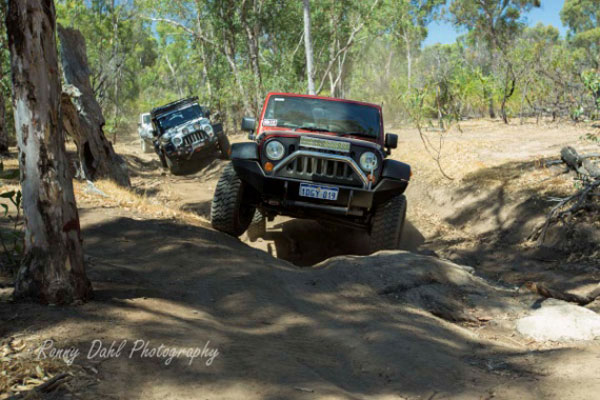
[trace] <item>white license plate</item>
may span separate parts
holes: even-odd
[[[300,196],[313,198],[325,200],[337,200],[339,189],[340,188],[334,187],[302,183],[301,182],[299,193]]]

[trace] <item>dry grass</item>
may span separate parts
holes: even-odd
[[[124,210],[131,211],[141,214],[145,217],[159,219],[173,219],[202,225],[206,225],[210,222],[194,213],[193,213],[170,207],[156,199],[149,197],[144,194],[138,194],[134,190],[121,187],[109,180],[102,180],[94,182],[94,186],[106,195],[105,197],[91,189],[87,182],[74,181],[74,188],[76,199],[78,206],[86,207],[120,208]]]
[[[97,380],[94,376],[98,371],[94,368],[67,363],[63,358],[51,358],[37,357],[42,344],[33,340],[26,342],[22,339],[8,338],[0,341],[0,360],[2,364],[2,370],[0,374],[0,400],[17,397],[24,399],[39,399],[44,398],[41,392],[36,389],[58,375],[67,374],[68,376],[60,386],[61,391],[75,392],[80,393]]]

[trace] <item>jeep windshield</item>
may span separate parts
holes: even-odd
[[[194,119],[201,118],[204,116],[201,107],[197,104],[193,104],[177,109],[166,114],[162,115],[157,118],[157,122],[162,132],[164,132],[172,128]]]
[[[275,95],[270,97],[262,122],[263,126],[282,127],[307,130],[332,132],[342,135],[353,135],[377,138],[380,133],[380,113],[376,107],[348,102],[313,98]]]

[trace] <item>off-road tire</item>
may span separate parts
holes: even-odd
[[[158,152],[159,159],[163,168],[168,168],[167,161],[166,162],[166,157],[163,152],[162,149],[159,149]]]
[[[228,160],[230,157],[230,150],[231,146],[228,138],[225,134],[224,132],[216,133],[217,137],[217,143],[219,150],[220,153],[219,158],[223,160]]]
[[[228,163],[223,170],[216,187],[211,206],[211,221],[213,228],[235,237],[241,236],[249,226],[253,218],[256,209],[254,205],[250,205],[244,201],[246,192],[250,189],[238,176],[232,164]]]
[[[371,253],[379,250],[398,249],[400,242],[405,220],[407,204],[405,195],[397,195],[386,202],[376,206],[372,219],[371,225],[369,249]]]
[[[173,175],[181,175],[185,174],[185,170],[182,165],[176,162],[174,162],[167,157],[165,157],[165,160],[168,167],[170,171]]]
[[[142,138],[141,141],[141,152],[144,153],[152,153],[154,150],[152,145],[148,143],[145,139]]]
[[[258,239],[264,236],[266,232],[266,218],[264,214],[258,209],[256,209],[251,222],[247,230],[248,237],[251,242],[255,242]]]

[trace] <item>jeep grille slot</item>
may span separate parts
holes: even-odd
[[[183,137],[183,143],[186,145],[190,145],[192,144],[203,140],[203,135],[199,132],[194,132]]]

